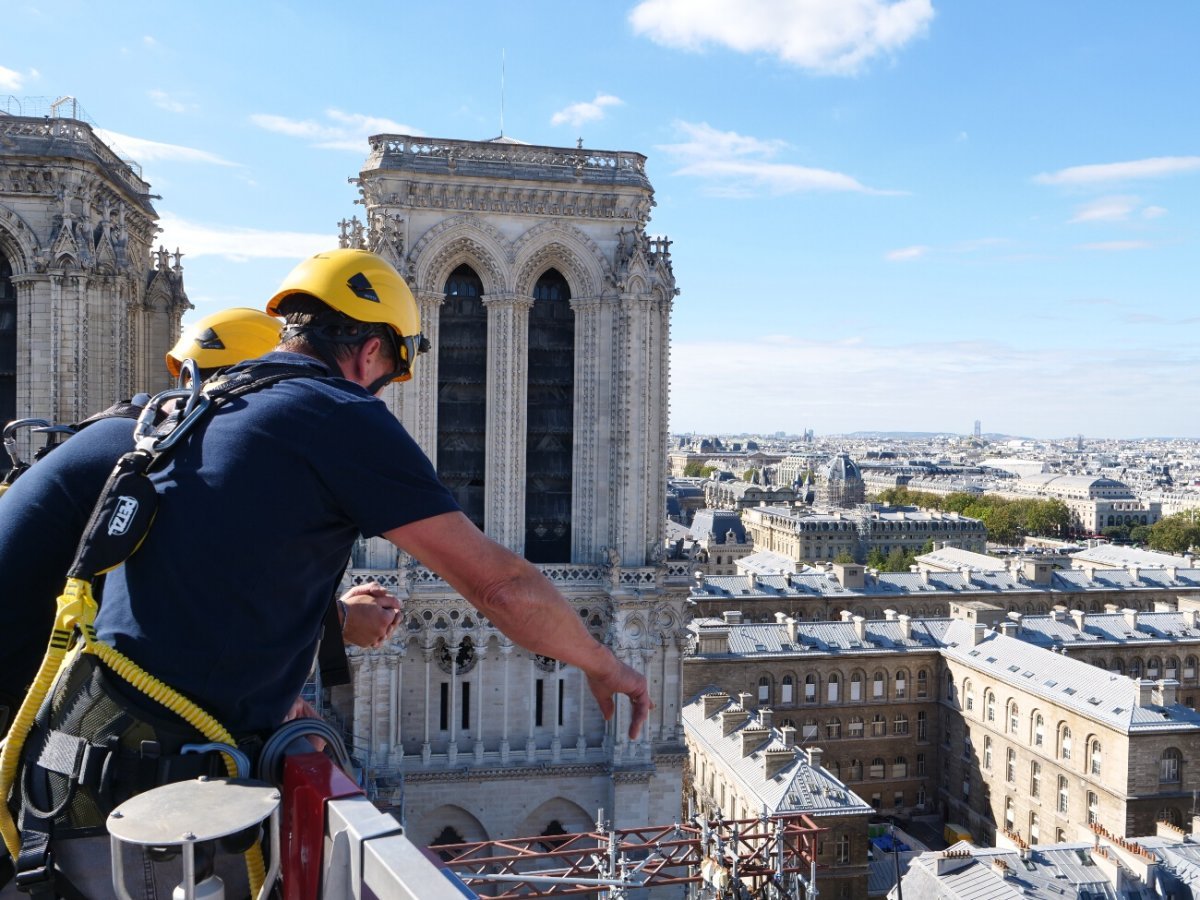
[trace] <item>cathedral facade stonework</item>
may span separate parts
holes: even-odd
[[[57,422],[73,422],[139,391],[157,391],[169,386],[162,355],[178,339],[181,315],[190,305],[184,292],[180,254],[151,253],[158,223],[148,186],[132,165],[118,157],[83,120],[55,117],[28,117],[0,114],[0,419],[35,417]]]
[[[435,843],[591,829],[600,809],[617,826],[673,821],[678,816],[684,752],[680,718],[681,660],[686,647],[687,572],[663,560],[670,316],[676,290],[667,240],[646,234],[653,195],[641,154],[532,146],[505,140],[477,142],[390,135],[371,138],[371,152],[357,181],[366,219],[341,222],[343,245],[373,249],[393,262],[409,282],[421,308],[422,328],[431,344],[412,382],[388,388],[383,397],[435,463],[467,514],[493,538],[537,563],[568,599],[592,633],[648,678],[656,707],[638,741],[627,740],[628,706],[622,699],[614,721],[605,724],[580,672],[514,646],[443,581],[378,540],[363,543],[355,557],[350,579],[383,581],[405,601],[405,622],[387,647],[353,656],[354,696],[334,697],[366,758],[381,803],[400,807],[415,842]]]

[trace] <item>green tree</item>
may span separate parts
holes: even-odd
[[[908,572],[910,566],[915,563],[915,558],[912,554],[905,552],[902,548],[896,547],[888,555],[882,567],[882,571],[893,572]]]
[[[866,562],[867,566],[880,570],[884,569],[886,565],[887,559],[879,548],[875,547],[869,553]]]
[[[1130,527],[1127,525],[1119,525],[1107,526],[1101,529],[1101,534],[1107,539],[1114,542],[1127,542],[1130,538]]]
[[[711,465],[707,466],[698,461],[693,461],[685,464],[684,475],[687,477],[700,477],[707,478],[716,471],[716,467]]]
[[[855,563],[855,559],[851,554],[844,550],[841,550],[836,556],[833,561],[834,563],[843,564],[851,564]]]
[[[1011,505],[994,505],[981,509],[977,517],[982,519],[987,529],[989,539],[997,543],[1008,545],[1017,545],[1021,539],[1022,534],[1018,515]]]
[[[1181,553],[1200,543],[1200,525],[1197,521],[1196,511],[1189,510],[1163,518],[1152,526],[1148,544],[1152,549],[1164,552]]]
[[[1152,531],[1151,526],[1143,525],[1139,525],[1130,528],[1129,536],[1130,540],[1137,544],[1148,544]]]
[[[750,468],[745,471],[743,475],[743,481],[748,482],[752,482],[754,481],[758,471],[757,469]]]

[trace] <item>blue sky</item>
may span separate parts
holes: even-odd
[[[317,2],[92,3],[12,0],[0,39],[0,98],[74,95],[112,142],[140,162],[157,195],[166,244],[183,249],[186,287],[199,315],[229,305],[260,305],[298,258],[335,241],[334,222],[359,210],[350,184],[365,157],[367,134],[392,132],[482,140],[499,134],[501,57],[505,72],[504,133],[530,143],[635,150],[647,154],[657,201],[650,230],[671,236],[679,295],[673,319],[672,429],[678,431],[923,430],[968,433],[977,417],[985,430],[1035,436],[1199,436],[1200,228],[1200,4],[1185,0],[1135,4],[1100,0],[630,0],[607,4],[362,2],[345,8]]]

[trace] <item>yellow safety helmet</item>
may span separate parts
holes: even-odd
[[[177,343],[165,356],[166,366],[173,377],[178,377],[184,360],[190,358],[203,370],[228,366],[266,354],[279,343],[282,325],[278,320],[258,310],[249,308],[231,308],[206,316],[184,329]]]
[[[309,294],[353,320],[387,325],[395,333],[398,368],[389,381],[405,381],[411,378],[415,356],[429,347],[421,333],[418,307],[409,286],[393,266],[377,254],[364,250],[342,248],[316,254],[298,265],[285,278],[265,309],[269,315],[280,316],[279,305],[286,297],[297,294]]]

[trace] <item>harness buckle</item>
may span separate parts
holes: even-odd
[[[14,878],[14,882],[20,890],[28,892],[29,889],[51,882],[54,877],[54,852],[48,849],[41,864],[33,868],[17,871]]]

